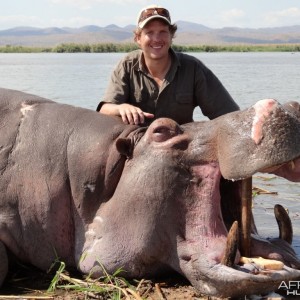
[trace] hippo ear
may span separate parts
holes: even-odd
[[[121,155],[123,155],[127,157],[131,157],[133,150],[133,145],[131,139],[127,138],[118,138],[116,141],[116,147],[118,151]]]

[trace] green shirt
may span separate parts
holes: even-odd
[[[140,108],[145,112],[153,113],[156,119],[160,117],[167,117],[172,119],[181,124],[193,121],[193,112],[195,107],[199,106],[203,114],[210,119],[215,118],[226,113],[238,110],[239,108],[230,95],[215,75],[199,60],[193,56],[182,53],[178,53],[170,49],[172,59],[172,63],[170,68],[161,87],[160,88],[144,66],[142,56],[142,51],[138,50],[128,53],[119,63],[113,72],[108,86],[103,98],[98,106],[97,111],[99,111],[103,103],[113,103],[117,104],[128,103]]]

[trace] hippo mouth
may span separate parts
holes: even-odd
[[[197,245],[193,250],[193,254],[189,255],[185,254],[180,257],[184,260],[181,267],[185,275],[198,290],[204,294],[222,297],[237,297],[256,294],[262,294],[277,290],[282,282],[286,282],[300,277],[300,262],[291,246],[293,233],[291,221],[285,209],[280,205],[274,206],[274,212],[279,228],[279,239],[263,239],[258,234],[253,219],[251,208],[246,221],[248,228],[248,238],[244,236],[245,223],[243,202],[245,195],[243,190],[246,181],[246,189],[250,190],[250,199],[252,195],[251,185],[248,179],[236,181],[223,179],[218,163],[211,163],[204,166],[195,166],[191,168],[192,180],[192,188],[197,203],[202,202],[201,207],[195,207],[188,219],[192,221],[190,225],[193,229],[194,237],[186,237],[190,244],[199,239]],[[299,158],[279,165],[262,169],[257,172],[278,174],[296,182],[299,178]],[[199,215],[203,216],[203,209],[206,215],[199,220],[195,220]],[[184,271],[186,268],[194,270],[192,272]],[[201,269],[201,275],[196,271]],[[199,256],[199,252],[206,255]],[[202,192],[205,185],[206,191]]]

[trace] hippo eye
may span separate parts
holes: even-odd
[[[178,134],[173,128],[173,130],[169,127],[164,126],[160,126],[156,128],[155,128],[153,132],[155,142],[162,142],[167,140],[173,137]]]

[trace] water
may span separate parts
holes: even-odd
[[[69,54],[42,53],[38,54],[0,54],[0,87],[15,89],[45,97],[60,102],[83,107],[95,110],[105,90],[111,71],[124,54]],[[282,102],[290,100],[300,100],[300,90],[299,86],[300,78],[300,53],[197,53],[193,55],[202,60],[220,79],[242,109],[251,106],[258,100],[266,98],[274,98]],[[294,226],[294,246],[300,255],[300,207],[299,202],[300,192],[299,183],[292,183],[277,177],[271,180],[266,180],[266,176],[261,177],[254,177],[254,184],[267,190],[278,192],[278,195],[261,195],[254,198],[254,212],[258,229],[268,235],[278,235],[276,223],[272,211],[275,203],[280,203],[289,209]],[[200,110],[195,109],[195,120],[203,119]]]
[[[0,54],[0,86],[19,90],[39,95],[57,101],[93,109],[95,109],[105,90],[112,69],[124,54],[120,53],[110,54],[105,53],[93,54],[87,53],[71,54],[41,53],[39,54]],[[197,53],[193,55],[202,60],[220,79],[241,107],[245,108],[264,98],[273,98],[283,101],[300,99],[300,91],[299,87],[300,77],[299,67],[300,63],[300,53]],[[202,119],[200,110],[195,111],[195,119]]]
[[[100,100],[108,81],[109,75],[113,67],[121,56],[118,54],[77,54],[72,55],[66,54],[52,54],[43,53],[39,54],[8,54],[0,55],[0,86],[19,90],[39,95],[60,102],[92,109],[96,108],[97,104]]]

